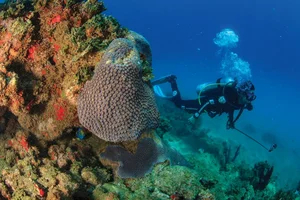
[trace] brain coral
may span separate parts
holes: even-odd
[[[79,95],[78,102],[78,116],[81,124],[86,128],[103,140],[114,142],[133,140],[137,139],[141,133],[149,129],[157,128],[159,120],[159,115],[152,89],[148,82],[143,81],[142,76],[142,64],[139,51],[131,40],[125,39],[115,39],[108,47],[95,71],[93,78],[86,83],[82,91]]]
[[[152,54],[150,46],[148,41],[141,35],[133,31],[129,31],[128,36],[127,34],[126,38],[132,41],[140,54],[140,56],[146,60],[149,64],[151,67],[152,63]]]

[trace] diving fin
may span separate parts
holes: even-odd
[[[173,79],[176,79],[176,76],[174,75],[168,75],[166,76],[165,76],[151,82],[151,83],[153,86],[156,85],[168,82]]]
[[[173,96],[169,96],[165,95],[160,87],[161,86],[155,85],[154,84],[153,89],[156,95],[162,98],[167,98],[168,99],[173,98]]]

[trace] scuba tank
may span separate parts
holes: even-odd
[[[206,96],[205,93],[211,90],[214,90],[220,87],[233,84],[235,83],[235,80],[231,78],[227,77],[228,78],[220,78],[215,82],[209,82],[201,84],[196,87],[196,92],[198,96],[198,100],[200,105],[201,105],[201,101],[200,98]]]

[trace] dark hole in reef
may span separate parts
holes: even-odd
[[[26,69],[26,68],[22,62],[18,60],[14,60],[7,66],[7,70],[15,72],[18,76],[19,78],[17,82],[18,84],[17,86],[19,90],[16,92],[22,92],[24,100],[25,100],[25,105],[28,105],[33,99],[33,91],[34,83],[35,85],[37,80],[36,78],[30,71],[30,69]],[[9,83],[10,79],[7,79],[7,83]]]
[[[28,137],[28,139],[27,140],[30,146],[36,146],[39,150],[40,154],[40,158],[41,157],[43,158],[48,156],[48,148],[44,146],[46,145],[41,144],[44,142],[42,141],[35,136],[35,135],[31,133]]]
[[[54,57],[52,56],[47,60],[52,64],[50,65],[55,65],[56,64],[54,60]]]
[[[41,20],[40,22],[40,17],[39,13],[34,13],[34,15],[32,19],[31,20],[31,21],[34,26],[33,25],[34,29],[32,32],[33,35],[32,36],[33,39],[36,40],[42,40],[42,36],[40,34],[40,26]]]
[[[45,103],[40,103],[42,104],[35,105],[34,104],[30,110],[30,113],[33,114],[42,114],[46,108],[47,104]],[[26,104],[29,105],[29,104],[30,103]]]
[[[72,196],[72,200],[92,200],[91,196],[90,198],[89,196],[91,195],[87,192],[89,191],[78,190],[80,191],[76,191],[74,195]]]

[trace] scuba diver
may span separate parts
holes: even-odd
[[[162,98],[166,98],[170,100],[179,108],[183,109],[189,113],[191,113],[194,115],[189,119],[189,123],[193,124],[199,118],[200,114],[205,112],[212,118],[223,113],[228,113],[228,120],[226,126],[227,129],[235,129],[235,123],[239,118],[244,110],[245,109],[250,111],[253,109],[252,102],[256,99],[256,95],[254,93],[255,88],[251,81],[238,82],[237,80],[220,78],[214,83],[206,83],[198,86],[196,90],[198,95],[198,99],[188,100],[182,100],[176,81],[177,77],[174,75],[170,75],[161,78],[152,82],[153,87],[155,94]],[[168,82],[171,84],[172,91],[172,95],[166,96],[159,85],[160,84]],[[234,118],[234,110],[239,110],[238,115]]]

